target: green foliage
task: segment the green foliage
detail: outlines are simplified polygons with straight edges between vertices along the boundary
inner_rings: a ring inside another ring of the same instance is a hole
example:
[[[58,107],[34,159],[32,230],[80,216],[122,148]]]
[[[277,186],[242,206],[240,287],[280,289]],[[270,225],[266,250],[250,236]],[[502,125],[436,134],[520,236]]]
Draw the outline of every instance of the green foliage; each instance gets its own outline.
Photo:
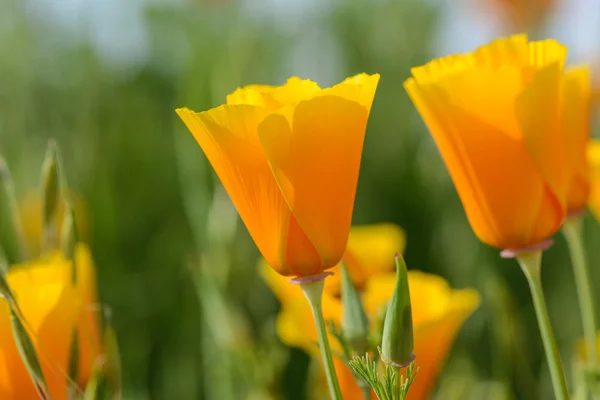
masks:
[[[411,385],[414,381],[418,372],[418,367],[415,371],[415,363],[413,362],[407,367],[406,377],[400,375],[400,369],[386,365],[385,364],[383,372],[378,371],[379,367],[378,363],[372,359],[368,352],[362,357],[354,357],[349,364],[355,374],[367,383],[374,392],[379,400],[405,400]]]

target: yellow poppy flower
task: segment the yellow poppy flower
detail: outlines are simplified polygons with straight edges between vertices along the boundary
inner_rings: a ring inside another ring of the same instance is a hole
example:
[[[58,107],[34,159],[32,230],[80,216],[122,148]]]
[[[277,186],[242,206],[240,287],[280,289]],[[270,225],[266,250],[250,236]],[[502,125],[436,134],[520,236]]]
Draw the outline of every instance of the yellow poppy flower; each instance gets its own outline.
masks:
[[[76,258],[78,281],[76,286],[72,286],[72,263],[65,260],[59,252],[51,254],[46,258],[25,264],[13,266],[7,274],[7,279],[26,321],[37,351],[52,399],[66,399],[68,386],[68,366],[72,332],[76,325],[78,329],[79,351],[79,386],[84,387],[91,375],[96,361],[100,354],[100,335],[95,286],[95,273],[88,249],[81,244],[77,249]],[[13,338],[8,307],[5,301],[0,301],[0,399],[32,399],[37,398],[36,390],[20,357]]]
[[[590,192],[590,175],[587,157],[587,147],[590,136],[591,80],[589,68],[585,67],[567,69],[565,73],[562,99],[563,109],[562,121],[566,137],[567,168],[569,168],[567,200],[567,212],[580,212],[587,204]]]
[[[591,189],[589,199],[589,207],[596,219],[600,221],[600,141],[596,140],[591,140],[588,145],[587,154],[590,167],[590,183]]]
[[[445,358],[460,328],[479,303],[479,297],[476,291],[470,289],[456,290],[451,288],[443,278],[417,271],[409,271],[408,276],[413,316],[416,362],[419,368],[419,375],[410,390],[409,399],[425,399],[432,390]],[[277,275],[268,269],[264,269],[266,280],[282,303],[281,309],[277,321],[278,334],[282,342],[290,346],[299,347],[318,358],[317,335],[309,306],[301,297],[301,291],[294,285],[287,284],[285,278]],[[386,305],[392,294],[395,282],[395,272],[388,272],[378,275],[372,276],[367,280],[363,298],[364,304],[368,315],[374,315]],[[338,360],[336,366],[344,399],[361,399],[361,393],[350,370]],[[326,291],[323,298],[323,312],[326,320],[332,320],[339,326],[342,314],[342,306],[339,298]],[[340,350],[334,338],[330,337],[330,343],[335,350]]]
[[[254,85],[239,89],[228,97],[228,104],[200,113],[184,108],[176,110],[194,136],[212,165],[264,258],[279,274],[301,276],[317,274],[338,264],[344,252],[349,232],[366,126],[379,75],[360,74],[328,89],[321,89],[313,82],[292,77],[284,86],[276,87]]]
[[[445,57],[411,70],[413,77],[404,82],[405,88],[429,129],[447,166],[474,232],[482,242],[501,249],[522,249],[539,244],[554,234],[561,226],[565,217],[568,174],[566,166],[565,139],[560,120],[561,94],[566,47],[553,40],[528,43],[526,35],[519,35],[497,40],[468,54]]]

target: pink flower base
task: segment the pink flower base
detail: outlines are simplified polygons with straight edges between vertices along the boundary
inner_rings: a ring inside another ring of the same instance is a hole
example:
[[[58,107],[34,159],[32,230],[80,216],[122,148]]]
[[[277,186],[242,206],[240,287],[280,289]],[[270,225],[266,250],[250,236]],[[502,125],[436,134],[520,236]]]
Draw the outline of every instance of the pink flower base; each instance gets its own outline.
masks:
[[[553,245],[553,239],[548,239],[544,241],[532,246],[526,248],[518,249],[505,249],[500,252],[500,256],[503,258],[516,258],[519,254],[527,252],[542,251],[547,249]]]
[[[325,279],[326,277],[334,275],[334,273],[330,271],[329,271],[314,275],[303,276],[297,277],[291,279],[290,278],[288,282],[292,284],[298,284],[298,285],[315,282],[321,281]]]

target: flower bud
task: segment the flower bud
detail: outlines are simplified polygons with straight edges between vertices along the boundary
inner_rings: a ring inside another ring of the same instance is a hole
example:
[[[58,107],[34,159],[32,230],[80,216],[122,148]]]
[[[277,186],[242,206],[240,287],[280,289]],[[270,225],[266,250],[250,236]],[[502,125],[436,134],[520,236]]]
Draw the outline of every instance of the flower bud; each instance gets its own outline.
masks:
[[[55,248],[57,240],[56,236],[58,212],[60,200],[59,176],[57,151],[55,141],[50,141],[47,149],[46,156],[42,165],[42,204],[43,248],[48,249]]]
[[[25,250],[23,244],[22,232],[19,219],[17,213],[16,202],[10,172],[2,157],[0,157],[0,246],[8,264],[13,264],[22,261],[25,257]]]
[[[367,317],[360,297],[352,281],[349,273],[344,263],[340,263],[341,279],[341,298],[343,307],[341,325],[341,331],[344,337],[348,342],[353,350],[358,354],[364,354],[368,349],[369,326]]]
[[[382,341],[381,358],[383,362],[389,365],[397,367],[403,367],[407,366],[414,360],[413,347],[414,340],[413,335],[412,313],[411,308],[407,269],[404,259],[398,252],[396,255],[396,283],[393,294],[387,307],[383,331]]]

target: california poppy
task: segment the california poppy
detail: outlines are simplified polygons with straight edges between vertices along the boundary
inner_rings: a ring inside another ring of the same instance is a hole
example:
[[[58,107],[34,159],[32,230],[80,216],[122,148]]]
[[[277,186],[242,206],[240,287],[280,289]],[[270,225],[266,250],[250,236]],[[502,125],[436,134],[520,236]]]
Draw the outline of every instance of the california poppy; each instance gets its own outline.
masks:
[[[565,139],[560,119],[563,70],[567,48],[553,39],[528,43],[526,35],[517,35],[509,38],[499,39],[468,54],[445,57],[411,70],[413,77],[408,79],[404,86],[430,131],[447,166],[475,234],[485,243],[501,249],[524,249],[546,240],[560,228],[566,215],[566,196],[568,185],[568,174],[566,166]]]
[[[254,85],[238,89],[227,97],[227,104],[204,112],[196,113],[186,108],[178,109],[177,112],[194,136],[218,175],[256,244],[269,265],[282,275],[304,276],[317,274],[338,264],[344,252],[349,232],[366,126],[379,75],[360,74],[330,88],[322,89],[313,81],[290,78],[285,85],[278,87]]]

